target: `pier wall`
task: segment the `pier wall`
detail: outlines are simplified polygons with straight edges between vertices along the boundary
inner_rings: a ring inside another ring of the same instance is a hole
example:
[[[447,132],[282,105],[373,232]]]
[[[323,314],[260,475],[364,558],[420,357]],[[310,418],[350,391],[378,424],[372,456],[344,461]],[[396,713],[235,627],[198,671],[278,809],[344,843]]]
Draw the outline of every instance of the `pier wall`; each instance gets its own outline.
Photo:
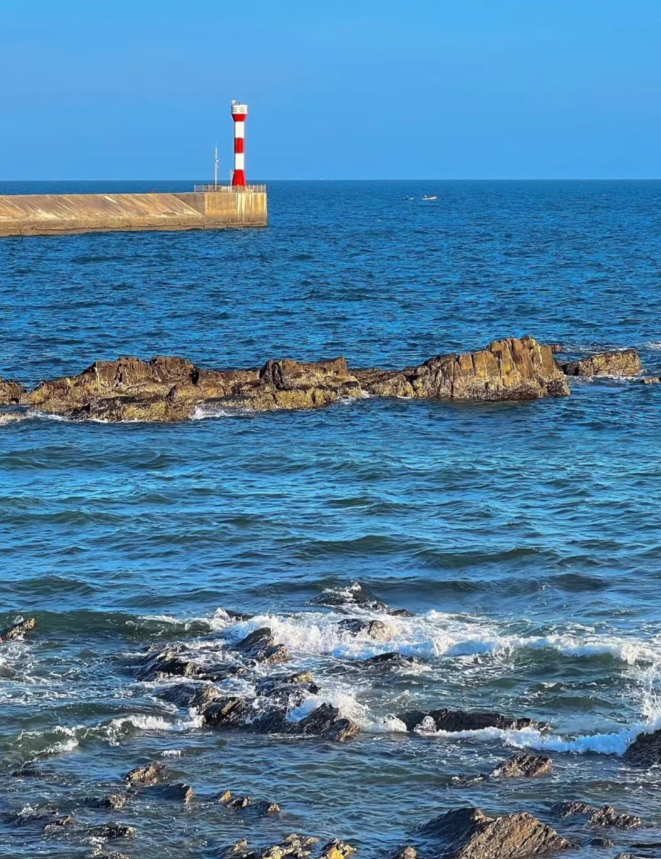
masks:
[[[222,192],[202,192],[159,194],[111,194],[51,195],[0,195],[0,237],[22,235],[52,235],[89,232],[126,231],[217,229],[267,226],[267,195],[265,191],[231,191],[224,188]]]

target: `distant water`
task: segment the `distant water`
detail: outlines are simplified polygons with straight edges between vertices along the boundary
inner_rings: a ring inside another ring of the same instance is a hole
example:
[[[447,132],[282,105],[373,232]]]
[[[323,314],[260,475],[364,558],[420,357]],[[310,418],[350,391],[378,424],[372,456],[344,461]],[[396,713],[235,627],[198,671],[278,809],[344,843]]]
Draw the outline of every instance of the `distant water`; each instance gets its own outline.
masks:
[[[27,641],[0,645],[0,855],[70,857],[90,851],[66,836],[42,838],[40,824],[14,825],[12,813],[49,806],[91,823],[106,817],[82,806],[86,796],[117,792],[123,774],[138,763],[163,758],[199,795],[192,809],[142,797],[112,817],[139,827],[135,843],[116,847],[136,859],[214,857],[226,843],[245,837],[265,845],[292,831],[347,839],[369,857],[411,840],[415,828],[448,808],[474,803],[492,814],[526,809],[550,821],[549,806],[560,798],[615,804],[661,827],[659,774],[627,768],[620,757],[635,735],[661,722],[661,539],[661,387],[605,381],[574,384],[572,398],[511,405],[364,400],[313,412],[220,416],[178,425],[109,425],[38,419],[0,426],[0,626],[34,614],[40,627]],[[269,228],[264,231],[124,234],[0,240],[0,375],[32,385],[43,378],[79,372],[96,358],[179,353],[206,367],[258,366],[271,357],[310,359],[346,355],[351,366],[406,366],[443,352],[479,347],[495,337],[528,334],[576,352],[636,345],[648,370],[661,372],[661,182],[421,182],[271,182]],[[345,746],[206,731],[195,718],[157,699],[153,684],[137,684],[132,669],[143,650],[181,641],[201,650],[267,623],[293,653],[292,669],[310,668],[321,687],[318,700],[330,701],[364,727],[361,737]],[[392,716],[407,709],[444,706],[491,709],[550,722],[554,732],[487,730],[462,737],[404,735]],[[346,593],[356,580],[391,605],[411,609],[415,617],[394,619],[394,639],[385,645],[339,633],[340,610],[310,604],[321,592]],[[452,778],[484,772],[520,748],[546,750],[554,757],[553,777],[461,787]],[[185,190],[193,183],[0,184],[0,192]],[[227,790],[279,802],[280,818],[262,820],[203,801]],[[420,657],[421,664],[388,675],[361,667],[360,660],[389,649]],[[610,833],[620,851],[633,841],[659,841],[661,828],[632,834]],[[230,628],[222,608],[258,613],[258,618]],[[43,778],[9,777],[22,764],[41,769]]]

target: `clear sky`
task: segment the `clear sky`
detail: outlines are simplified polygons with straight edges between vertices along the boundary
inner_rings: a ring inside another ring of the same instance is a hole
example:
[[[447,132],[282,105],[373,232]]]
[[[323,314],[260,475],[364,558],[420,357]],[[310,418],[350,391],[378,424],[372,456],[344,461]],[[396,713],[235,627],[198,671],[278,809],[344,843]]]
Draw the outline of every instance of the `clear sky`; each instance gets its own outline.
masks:
[[[661,0],[231,0],[0,0],[0,179],[116,179],[204,177],[212,173],[212,148],[218,139],[223,176],[230,168],[232,127],[228,105],[232,98],[248,102],[247,165],[249,178],[661,178]]]

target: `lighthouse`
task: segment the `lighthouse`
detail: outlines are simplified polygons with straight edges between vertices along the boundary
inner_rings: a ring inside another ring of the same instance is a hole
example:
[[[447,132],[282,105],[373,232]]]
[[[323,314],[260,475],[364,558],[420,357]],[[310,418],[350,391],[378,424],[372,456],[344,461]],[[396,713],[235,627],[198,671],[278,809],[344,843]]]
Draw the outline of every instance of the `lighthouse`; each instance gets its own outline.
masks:
[[[246,104],[240,104],[235,101],[232,101],[231,111],[234,122],[234,169],[232,179],[232,187],[238,189],[247,188],[245,169],[245,123],[248,113],[248,108]]]

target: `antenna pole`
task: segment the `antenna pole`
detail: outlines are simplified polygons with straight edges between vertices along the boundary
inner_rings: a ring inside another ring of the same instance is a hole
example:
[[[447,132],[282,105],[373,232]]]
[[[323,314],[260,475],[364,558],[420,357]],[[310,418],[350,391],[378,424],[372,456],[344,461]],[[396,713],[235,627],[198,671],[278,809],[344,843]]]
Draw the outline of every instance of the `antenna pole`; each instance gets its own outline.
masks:
[[[219,165],[218,152],[218,148],[217,143],[215,148],[214,167],[214,186],[217,187],[218,185],[218,171]]]

